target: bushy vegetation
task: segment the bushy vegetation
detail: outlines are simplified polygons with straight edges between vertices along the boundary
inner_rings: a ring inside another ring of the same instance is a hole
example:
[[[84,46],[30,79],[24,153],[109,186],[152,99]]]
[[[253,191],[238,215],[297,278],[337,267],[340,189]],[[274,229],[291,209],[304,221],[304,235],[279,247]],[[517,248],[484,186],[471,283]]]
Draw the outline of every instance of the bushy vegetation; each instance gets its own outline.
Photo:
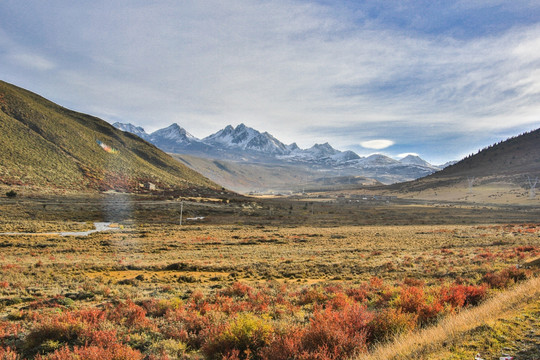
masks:
[[[356,357],[397,336],[437,324],[442,319],[483,303],[490,295],[503,291],[534,275],[534,269],[517,268],[515,264],[540,255],[539,226],[534,224],[483,226],[389,228],[310,228],[276,229],[231,226],[182,229],[147,227],[137,231],[133,228],[110,234],[97,234],[88,238],[10,238],[0,237],[2,247],[0,289],[0,359],[257,359],[261,360],[310,359],[329,360]],[[418,246],[412,238],[408,244],[396,240],[413,233],[424,246]],[[448,246],[447,239],[455,239],[453,248]]]

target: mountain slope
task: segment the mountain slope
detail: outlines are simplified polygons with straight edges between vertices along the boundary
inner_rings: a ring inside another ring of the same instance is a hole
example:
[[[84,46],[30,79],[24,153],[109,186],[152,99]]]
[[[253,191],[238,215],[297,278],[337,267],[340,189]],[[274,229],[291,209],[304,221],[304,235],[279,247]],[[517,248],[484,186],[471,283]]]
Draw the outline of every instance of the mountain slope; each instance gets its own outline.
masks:
[[[503,176],[512,177],[529,174],[537,176],[540,175],[540,129],[534,130],[492,145],[481,150],[477,154],[469,156],[455,164],[447,167],[441,171],[433,174],[433,178],[437,178],[453,176],[475,176],[479,177],[492,176]]]
[[[469,194],[473,193],[473,187],[482,186],[503,186],[523,194],[519,196],[525,197],[528,186],[528,178],[540,177],[540,128],[492,145],[481,150],[477,153],[469,156],[454,164],[446,167],[442,170],[420,179],[402,184],[394,184],[391,188],[407,192],[416,191],[433,190],[458,186],[461,190],[466,189],[470,180],[472,185],[469,189]],[[492,200],[497,196],[493,192],[491,196]]]
[[[0,172],[0,184],[13,185],[26,185],[73,190],[105,190],[112,189],[128,191],[138,190],[140,182],[153,182],[161,189],[219,189],[218,185],[178,162],[154,146],[136,136],[119,130],[98,118],[66,109],[33,93],[0,80]]]

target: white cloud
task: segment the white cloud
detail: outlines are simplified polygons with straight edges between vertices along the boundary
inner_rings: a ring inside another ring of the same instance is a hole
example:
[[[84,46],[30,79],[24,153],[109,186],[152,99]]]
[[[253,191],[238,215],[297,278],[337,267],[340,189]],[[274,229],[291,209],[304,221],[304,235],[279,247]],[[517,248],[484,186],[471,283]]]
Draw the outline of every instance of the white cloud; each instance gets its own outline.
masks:
[[[32,69],[41,71],[45,71],[50,70],[55,68],[55,64],[51,61],[42,56],[36,54],[30,53],[24,53],[21,52],[17,53],[9,54],[8,57],[14,64],[18,65]]]
[[[25,44],[11,40],[7,52],[12,52],[8,74],[19,74],[29,84],[20,84],[32,90],[39,81],[45,82],[57,101],[114,121],[128,121],[152,130],[177,122],[196,136],[203,137],[229,124],[244,122],[250,126],[268,131],[284,142],[298,142],[301,147],[328,141],[337,148],[356,142],[363,132],[366,139],[385,137],[398,139],[406,128],[428,128],[433,136],[450,130],[464,133],[538,124],[537,109],[540,98],[540,53],[536,47],[540,34],[540,25],[517,26],[499,35],[457,40],[443,35],[429,36],[388,27],[374,19],[357,16],[344,7],[331,7],[309,2],[247,0],[234,4],[211,0],[113,3],[103,0],[97,0],[91,4],[69,1],[43,5],[29,5],[18,15],[31,24],[26,31],[40,38]],[[50,76],[39,78],[25,72],[30,65],[39,70],[52,70],[58,74],[53,84]],[[392,145],[374,142],[369,149],[383,149]],[[313,133],[323,126],[337,131]],[[386,124],[384,132],[372,130]],[[12,62],[18,57],[19,69]],[[475,7],[485,6],[481,0]]]
[[[387,148],[393,145],[394,145],[395,142],[390,140],[380,139],[375,139],[377,140],[372,140],[360,142],[361,146],[367,149],[374,149],[378,150]]]

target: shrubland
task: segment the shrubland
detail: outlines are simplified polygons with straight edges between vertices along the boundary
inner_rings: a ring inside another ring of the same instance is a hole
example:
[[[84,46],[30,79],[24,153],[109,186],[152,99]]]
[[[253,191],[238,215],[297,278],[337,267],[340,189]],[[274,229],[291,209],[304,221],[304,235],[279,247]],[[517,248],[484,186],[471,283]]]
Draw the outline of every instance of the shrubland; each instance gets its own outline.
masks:
[[[0,359],[342,359],[364,356],[402,336],[433,328],[465,311],[470,311],[536,276],[535,268],[524,268],[525,263],[540,254],[540,224],[365,226],[318,227],[306,226],[290,227],[198,224],[189,226],[127,223],[118,225],[118,231],[93,234],[87,237],[64,237],[49,235],[0,236],[1,255],[0,300]]]

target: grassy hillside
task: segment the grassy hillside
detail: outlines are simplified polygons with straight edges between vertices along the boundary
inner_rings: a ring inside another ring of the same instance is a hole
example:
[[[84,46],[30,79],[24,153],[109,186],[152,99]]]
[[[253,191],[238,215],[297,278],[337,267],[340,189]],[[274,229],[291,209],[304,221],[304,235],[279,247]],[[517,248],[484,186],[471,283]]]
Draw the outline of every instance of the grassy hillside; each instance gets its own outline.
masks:
[[[529,187],[528,178],[533,179],[540,176],[540,129],[538,129],[489,146],[451,166],[424,178],[414,181],[390,186],[389,189],[404,192],[448,190],[452,194],[456,188],[462,190],[467,188],[469,179],[473,183],[473,187],[486,190],[485,197],[491,197],[491,201],[498,197],[504,197],[503,194],[512,193],[516,196],[525,196]]]
[[[10,84],[0,81],[0,172],[0,184],[32,186],[72,190],[114,190],[133,191],[138,189],[139,183],[148,182],[154,183],[161,189],[219,189],[218,185],[178,162],[154,146],[133,135],[118,130],[101,119],[66,109],[38,95]],[[109,153],[100,146],[99,141],[113,149]]]
[[[507,176],[514,177],[517,175],[528,174],[538,176],[540,173],[540,128],[492,145],[465,159],[434,174],[428,177],[439,178],[454,176],[476,176],[480,177],[489,176]]]

